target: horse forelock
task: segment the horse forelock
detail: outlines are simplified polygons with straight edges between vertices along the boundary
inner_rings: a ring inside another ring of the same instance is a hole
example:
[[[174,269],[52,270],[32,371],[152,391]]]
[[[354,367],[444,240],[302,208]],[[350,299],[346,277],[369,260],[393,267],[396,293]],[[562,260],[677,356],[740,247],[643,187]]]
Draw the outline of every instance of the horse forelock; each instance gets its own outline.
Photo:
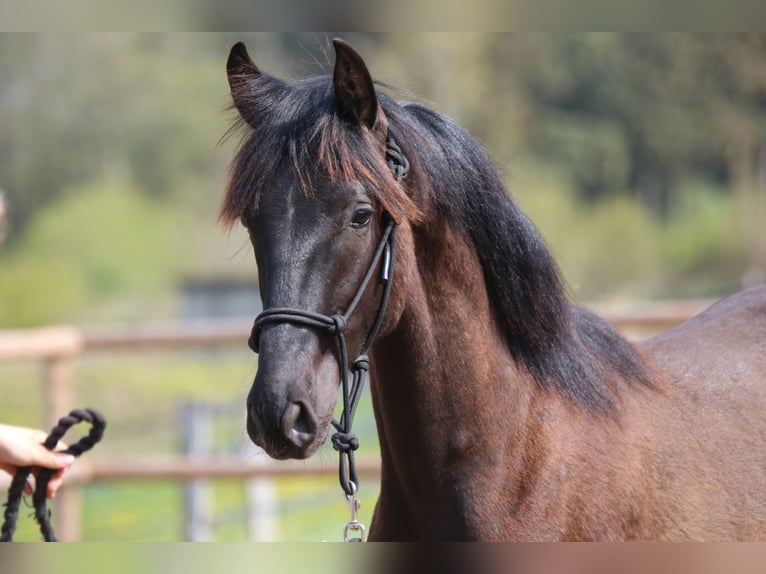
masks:
[[[278,192],[272,185],[285,170],[289,170],[307,196],[312,196],[317,180],[324,179],[335,185],[358,180],[376,197],[397,222],[404,220],[417,221],[421,216],[420,209],[394,177],[385,160],[385,141],[373,131],[355,124],[337,113],[329,76],[293,84],[288,92],[281,91],[279,101],[270,101],[268,107],[252,96],[239,99],[252,106],[252,110],[239,108],[240,114],[223,138],[241,137],[240,145],[229,168],[229,175],[219,216],[224,225],[231,226],[250,210],[257,209],[261,194]]]

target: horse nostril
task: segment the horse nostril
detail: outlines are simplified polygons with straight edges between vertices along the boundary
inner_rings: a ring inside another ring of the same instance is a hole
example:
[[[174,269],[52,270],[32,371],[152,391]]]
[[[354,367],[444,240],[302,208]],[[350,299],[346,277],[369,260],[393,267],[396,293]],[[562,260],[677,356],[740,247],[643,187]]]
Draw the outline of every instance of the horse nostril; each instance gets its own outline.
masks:
[[[311,410],[304,404],[300,402],[293,402],[285,410],[282,421],[282,430],[285,436],[294,444],[299,447],[303,447],[309,444],[313,439],[317,429],[317,426]]]

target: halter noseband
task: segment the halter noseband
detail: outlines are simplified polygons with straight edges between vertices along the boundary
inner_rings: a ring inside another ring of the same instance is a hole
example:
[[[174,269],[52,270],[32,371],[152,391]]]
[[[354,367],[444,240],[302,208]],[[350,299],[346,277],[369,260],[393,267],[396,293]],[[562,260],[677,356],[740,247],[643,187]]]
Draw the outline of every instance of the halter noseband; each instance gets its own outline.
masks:
[[[256,317],[248,344],[254,352],[258,352],[260,334],[264,325],[271,323],[288,323],[315,328],[337,338],[340,352],[339,363],[343,396],[343,410],[340,421],[331,421],[336,431],[331,437],[332,445],[340,454],[339,469],[340,484],[347,497],[353,497],[359,485],[353,452],[359,448],[358,438],[351,430],[354,416],[369,370],[369,359],[367,353],[381,327],[387,306],[393,281],[395,254],[395,236],[397,225],[389,213],[384,212],[385,228],[367,271],[345,313],[332,315],[290,308],[273,308],[265,310]],[[358,355],[349,366],[345,330],[349,320],[360,301],[379,263],[380,267],[380,281],[385,285],[375,320],[367,335]],[[386,162],[400,185],[409,171],[409,162],[393,139],[389,137],[386,143]],[[349,370],[353,379],[349,385]]]

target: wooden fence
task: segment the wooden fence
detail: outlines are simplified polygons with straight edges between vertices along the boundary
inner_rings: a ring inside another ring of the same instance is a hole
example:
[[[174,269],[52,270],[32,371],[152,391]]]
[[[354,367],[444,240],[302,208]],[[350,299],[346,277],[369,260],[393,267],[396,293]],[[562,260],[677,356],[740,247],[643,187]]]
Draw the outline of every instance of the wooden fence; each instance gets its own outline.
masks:
[[[46,327],[37,329],[0,331],[0,361],[32,361],[43,363],[45,419],[49,427],[54,426],[60,416],[73,408],[73,362],[82,355],[107,352],[155,352],[198,348],[205,349],[245,345],[252,323],[251,319],[239,320],[211,320],[188,322],[147,323],[136,326],[92,329],[67,326]],[[178,457],[133,459],[128,462],[103,460],[92,463],[85,459],[78,462],[56,499],[57,533],[62,540],[80,540],[80,502],[78,485],[96,481],[139,480],[176,480],[186,482],[197,479],[274,477],[335,474],[337,470],[334,465],[325,466],[285,463],[266,465],[245,461],[239,458],[230,459]],[[681,323],[704,309],[711,302],[704,299],[623,305],[603,304],[590,306],[616,328],[631,337],[639,337],[663,331]],[[378,476],[379,463],[360,461],[359,473],[368,476]]]

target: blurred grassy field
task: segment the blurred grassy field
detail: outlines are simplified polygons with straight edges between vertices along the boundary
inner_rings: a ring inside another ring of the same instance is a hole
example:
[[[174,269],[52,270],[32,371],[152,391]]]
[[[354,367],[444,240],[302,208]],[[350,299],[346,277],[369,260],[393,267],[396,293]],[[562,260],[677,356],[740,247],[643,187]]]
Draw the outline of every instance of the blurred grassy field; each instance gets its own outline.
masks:
[[[74,367],[75,406],[97,408],[103,412],[108,422],[105,438],[87,457],[94,462],[101,458],[123,457],[127,460],[182,452],[181,406],[197,400],[218,405],[235,405],[229,411],[237,413],[213,418],[213,452],[222,455],[236,455],[247,440],[244,424],[244,401],[256,369],[256,358],[246,350],[98,355],[77,360]],[[183,483],[169,481],[120,481],[89,484],[82,489],[82,539],[86,541],[181,541],[184,535]],[[277,479],[276,539],[287,541],[340,541],[343,525],[350,516],[336,479],[331,477]],[[12,424],[45,427],[43,416],[41,364],[25,363],[0,364],[0,386],[3,398],[0,408],[0,420]],[[248,541],[245,484],[240,479],[213,480],[213,534],[217,541]],[[362,442],[360,457],[377,458],[378,448],[369,396],[366,392],[355,422]],[[380,486],[369,479],[362,484],[361,520],[368,525]],[[33,520],[23,506],[16,540],[39,540],[39,534]],[[337,455],[327,443],[316,456],[323,466],[336,467]],[[73,439],[79,436],[75,427],[66,438]]]

